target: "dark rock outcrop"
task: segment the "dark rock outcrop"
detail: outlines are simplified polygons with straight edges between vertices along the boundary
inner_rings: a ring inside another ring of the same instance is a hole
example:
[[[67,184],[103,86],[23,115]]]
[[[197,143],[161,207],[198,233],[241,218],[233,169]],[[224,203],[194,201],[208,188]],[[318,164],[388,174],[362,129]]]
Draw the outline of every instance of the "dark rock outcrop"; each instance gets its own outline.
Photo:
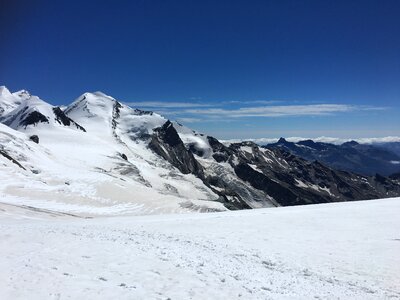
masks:
[[[150,142],[149,147],[156,153],[168,161],[175,167],[179,169],[183,174],[187,174],[191,173],[194,174],[200,178],[204,178],[203,168],[197,161],[194,157],[192,153],[187,150],[184,144],[180,138],[177,132],[172,123],[168,120],[162,127],[155,129]]]
[[[77,129],[81,130],[84,132],[86,132],[85,128],[80,125],[67,116],[60,108],[61,107],[54,107],[53,110],[54,113],[56,118],[56,121],[60,124],[67,126],[75,125]]]
[[[4,150],[0,149],[0,155],[1,155],[9,160],[15,164],[19,167],[24,170],[26,170],[25,167],[24,167],[15,159],[11,156]]]
[[[118,123],[117,120],[120,116],[120,110],[122,107],[122,106],[118,101],[114,100],[112,115],[112,128],[114,132],[114,135],[116,135],[115,130],[117,126]]]
[[[49,122],[48,118],[39,112],[38,111],[34,111],[30,113],[22,120],[21,125],[25,127],[25,128],[29,125],[35,125],[39,123],[49,123]]]
[[[218,162],[224,162],[228,161],[229,158],[234,152],[227,147],[221,143],[215,138],[210,136],[207,136],[207,141],[208,139],[209,144],[213,151],[213,155],[211,156]]]
[[[289,189],[264,175],[263,173],[256,171],[247,164],[243,163],[238,164],[234,169],[238,177],[245,181],[250,183],[254,188],[264,191],[268,195],[274,198],[279,204],[284,206],[288,205],[292,205],[299,204],[300,200],[296,194]]]
[[[135,109],[134,112],[139,115],[151,115],[149,116],[153,115],[153,112],[151,111],[146,111],[138,109]]]
[[[29,137],[30,140],[38,144],[39,144],[39,137],[37,135],[33,135]]]

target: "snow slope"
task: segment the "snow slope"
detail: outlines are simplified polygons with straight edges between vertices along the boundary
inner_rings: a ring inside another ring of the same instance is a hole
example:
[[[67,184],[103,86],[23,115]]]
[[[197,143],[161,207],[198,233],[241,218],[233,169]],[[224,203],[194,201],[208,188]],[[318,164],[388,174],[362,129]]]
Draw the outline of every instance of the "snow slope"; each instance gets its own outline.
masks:
[[[218,213],[85,219],[2,204],[0,210],[0,299],[220,299],[400,299],[400,220],[397,215],[400,208],[400,197],[384,200],[326,204]]]
[[[89,215],[176,213],[194,211],[222,211],[227,209],[220,203],[213,201],[219,198],[197,178],[191,174],[182,174],[161,158],[148,149],[145,138],[151,134],[154,127],[161,126],[166,120],[159,115],[142,112],[120,104],[114,99],[100,92],[84,94],[65,109],[66,116],[73,122],[82,123],[85,132],[74,126],[65,126],[58,122],[52,106],[35,96],[31,96],[5,116],[8,123],[14,130],[0,123],[0,147],[16,160],[20,162],[21,168],[7,158],[0,155],[0,164],[7,167],[0,171],[0,202],[32,206],[42,209],[50,209],[68,213],[76,213]],[[49,121],[21,127],[21,120],[32,111],[39,111]],[[38,145],[28,139],[32,135],[38,135],[40,140]]]
[[[29,99],[30,95],[27,91],[23,90],[13,93],[12,93],[4,86],[0,86],[0,118],[1,120],[2,116],[10,112],[19,106],[23,100]]]

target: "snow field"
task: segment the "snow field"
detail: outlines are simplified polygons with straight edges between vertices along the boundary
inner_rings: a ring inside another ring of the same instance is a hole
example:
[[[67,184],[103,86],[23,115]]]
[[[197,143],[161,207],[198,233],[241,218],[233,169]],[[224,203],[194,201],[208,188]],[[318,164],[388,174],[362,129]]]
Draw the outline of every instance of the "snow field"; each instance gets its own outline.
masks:
[[[0,299],[7,299],[111,299],[362,299],[400,299],[400,221],[398,217],[400,197],[384,200],[366,201],[217,213],[124,217],[114,217],[87,219],[56,215],[5,205],[1,205],[0,238]]]

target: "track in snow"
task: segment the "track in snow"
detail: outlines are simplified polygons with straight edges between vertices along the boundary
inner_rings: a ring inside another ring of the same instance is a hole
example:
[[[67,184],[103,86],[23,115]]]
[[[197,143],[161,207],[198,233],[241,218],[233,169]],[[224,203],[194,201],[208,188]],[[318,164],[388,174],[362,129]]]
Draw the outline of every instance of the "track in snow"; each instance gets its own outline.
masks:
[[[0,206],[0,299],[64,299],[68,298],[103,299],[237,299],[400,299],[400,221],[398,217],[400,198],[382,200],[219,213],[83,219],[70,216],[56,216],[8,206]]]

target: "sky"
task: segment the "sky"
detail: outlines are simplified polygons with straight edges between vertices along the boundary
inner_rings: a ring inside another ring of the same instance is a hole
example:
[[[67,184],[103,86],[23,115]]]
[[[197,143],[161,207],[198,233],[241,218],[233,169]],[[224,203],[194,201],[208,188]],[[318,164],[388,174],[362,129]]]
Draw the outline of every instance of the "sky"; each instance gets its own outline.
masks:
[[[101,91],[133,107],[155,111],[195,129],[222,139],[270,138],[283,136],[355,138],[400,136],[400,1],[351,1],[305,1],[234,1],[167,1],[163,0],[111,1],[40,1],[0,0],[0,83],[13,91],[24,89],[55,105],[66,105],[86,91]]]

